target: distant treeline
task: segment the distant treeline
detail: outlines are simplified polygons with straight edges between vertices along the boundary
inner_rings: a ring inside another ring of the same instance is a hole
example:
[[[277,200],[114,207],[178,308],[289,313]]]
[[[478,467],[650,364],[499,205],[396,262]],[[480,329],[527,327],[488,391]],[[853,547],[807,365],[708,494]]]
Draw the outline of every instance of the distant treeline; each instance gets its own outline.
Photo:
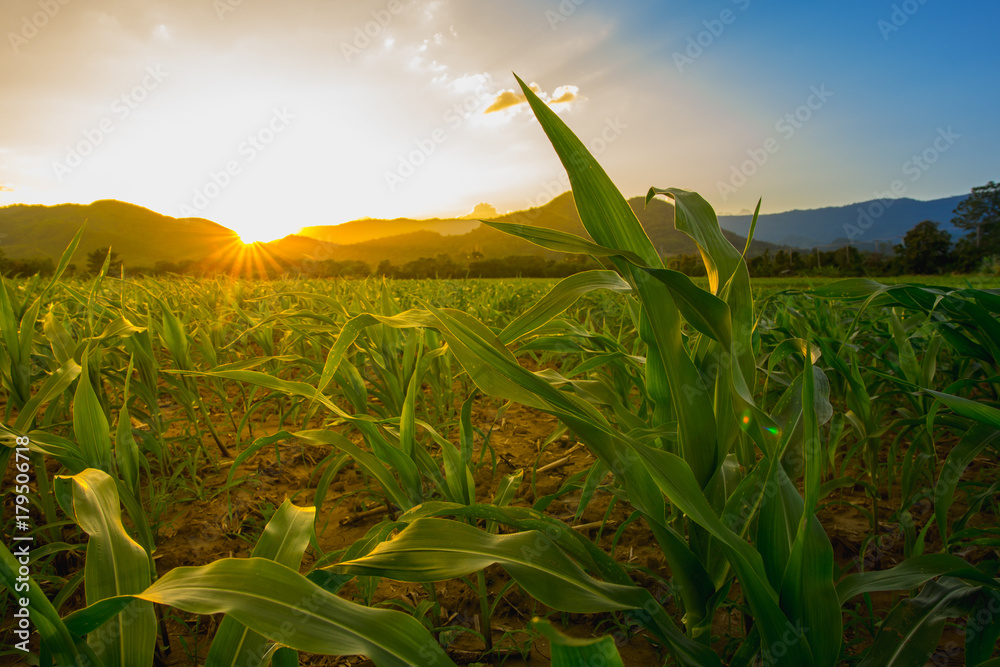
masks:
[[[424,257],[397,266],[385,259],[373,269],[368,263],[356,260],[294,261],[276,258],[251,266],[232,267],[203,261],[159,262],[153,267],[131,267],[117,258],[111,263],[109,274],[118,275],[124,265],[125,276],[151,276],[184,275],[204,277],[231,274],[246,278],[273,279],[288,276],[347,279],[381,276],[397,279],[519,278],[562,278],[582,271],[602,268],[595,260],[581,255],[558,261],[535,255],[518,255],[492,259],[479,259],[460,264],[446,254],[430,258]],[[1000,255],[978,256],[961,256],[949,248],[939,247],[933,252],[907,253],[906,246],[899,245],[893,254],[870,252],[847,246],[834,251],[781,250],[773,254],[769,250],[748,260],[749,273],[754,277],[799,276],[872,276],[925,275],[947,273],[1000,272]],[[47,276],[55,272],[52,259],[7,259],[0,256],[0,271],[5,277]],[[666,267],[694,277],[707,274],[700,255],[682,255],[664,259]],[[65,275],[85,277],[99,272],[102,263],[81,270],[72,263]]]

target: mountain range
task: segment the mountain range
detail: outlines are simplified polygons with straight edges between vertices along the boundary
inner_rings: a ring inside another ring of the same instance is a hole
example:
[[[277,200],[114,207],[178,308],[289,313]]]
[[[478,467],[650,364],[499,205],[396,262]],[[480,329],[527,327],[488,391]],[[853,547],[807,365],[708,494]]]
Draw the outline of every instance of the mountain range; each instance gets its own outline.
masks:
[[[968,195],[961,195],[926,201],[907,198],[868,201],[844,206],[792,211],[759,216],[754,239],[799,248],[819,248],[825,250],[840,248],[849,243],[860,248],[873,250],[900,243],[905,233],[924,220],[936,221],[957,240],[959,232],[951,223],[954,210]],[[749,233],[752,215],[719,215],[720,226],[741,235]]]
[[[66,204],[53,206],[19,205],[0,207],[0,249],[8,258],[58,258],[79,227],[87,222],[82,241],[72,261],[81,265],[92,250],[111,245],[128,267],[153,267],[159,262],[201,261],[207,265],[220,264],[243,247],[236,232],[202,218],[172,218],[133,204],[104,199],[88,205]],[[451,219],[363,219],[336,225],[304,227],[299,233],[261,245],[270,255],[292,262],[304,260],[364,261],[373,268],[384,259],[398,265],[422,257],[447,255],[457,262],[533,254],[555,259],[561,256],[480,224],[478,220],[467,217]],[[865,202],[848,206],[760,215],[749,255],[789,248],[841,247],[853,233],[852,245],[897,243],[910,228],[925,219],[936,220],[952,232],[949,222],[955,207],[965,197],[959,196],[923,202],[910,199]],[[657,250],[664,256],[697,254],[697,248],[691,239],[673,228],[673,205],[659,198],[646,205],[641,197],[628,200]],[[541,226],[587,237],[571,194],[567,192],[539,207],[492,217],[498,221]],[[719,216],[724,235],[742,251],[750,225],[750,215]],[[479,204],[475,212],[496,212],[491,206]],[[858,221],[862,211],[872,221],[860,227]]]

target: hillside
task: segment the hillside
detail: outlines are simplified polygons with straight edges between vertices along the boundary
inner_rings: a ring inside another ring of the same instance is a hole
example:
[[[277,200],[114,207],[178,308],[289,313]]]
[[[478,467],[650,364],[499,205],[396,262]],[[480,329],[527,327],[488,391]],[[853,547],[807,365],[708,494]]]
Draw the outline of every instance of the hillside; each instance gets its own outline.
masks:
[[[354,243],[344,243],[345,238],[354,238],[361,226],[375,221],[361,220],[334,227],[307,228],[299,232],[306,237],[319,228],[321,235],[314,238],[341,244],[328,249],[330,259],[365,261],[373,266],[384,259],[398,265],[419,257],[432,257],[444,253],[459,262],[473,257],[500,258],[512,255],[539,254],[551,259],[561,257],[562,253],[551,252],[478,223],[467,233],[442,233],[443,229],[454,230],[458,223],[470,224],[468,220],[452,220],[406,221],[409,232],[398,236],[385,236]],[[637,197],[628,201],[657,250],[667,256],[698,253],[692,239],[673,228],[673,206],[664,200],[653,200],[647,208],[642,197]],[[542,206],[497,217],[497,221],[539,226],[588,237],[577,212],[571,193],[566,192]],[[745,244],[745,237],[724,230],[731,242],[741,250]],[[750,254],[761,254],[766,248],[777,249],[773,244],[754,242]],[[351,231],[343,236],[339,235],[339,228],[350,226]],[[378,233],[373,229],[368,234]]]
[[[950,223],[955,207],[968,196],[962,195],[933,200],[921,201],[907,198],[883,201],[874,200],[845,206],[793,211],[759,216],[754,239],[801,248],[828,247],[839,248],[851,241],[852,245],[861,247],[899,243],[907,231],[926,219],[941,223],[942,228],[952,233],[954,241],[958,235]],[[720,216],[720,224],[723,228],[744,236],[748,233],[752,215]]]
[[[303,227],[298,235],[312,238],[339,245],[355,244],[382,238],[404,235],[419,231],[431,231],[444,236],[466,234],[480,224],[478,220],[464,219],[433,219],[421,220],[401,218],[387,220],[366,218],[336,225],[316,226]]]
[[[198,260],[240,241],[236,233],[211,221],[196,218],[180,219],[162,215],[140,206],[112,200],[101,200],[88,205],[66,204],[52,206],[30,205],[14,205],[0,208],[0,247],[9,258],[60,257],[79,228],[86,223],[82,239],[72,261],[81,267],[85,264],[87,254],[95,249],[110,246],[130,266],[152,267],[158,261]]]

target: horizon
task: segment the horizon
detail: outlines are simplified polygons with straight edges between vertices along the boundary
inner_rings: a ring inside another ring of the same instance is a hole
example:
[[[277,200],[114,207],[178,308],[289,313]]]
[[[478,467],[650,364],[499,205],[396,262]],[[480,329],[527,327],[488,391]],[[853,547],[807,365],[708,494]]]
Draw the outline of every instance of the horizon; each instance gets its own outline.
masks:
[[[56,3],[47,11],[35,0],[13,0],[0,10],[8,44],[0,53],[6,124],[0,128],[0,206],[123,200],[168,216],[205,218],[235,231],[246,240],[274,240],[309,226],[341,224],[359,219],[460,219],[482,201],[508,213],[543,204],[569,188],[564,171],[515,85],[512,70],[524,78],[591,148],[622,192],[644,192],[651,186],[675,186],[700,192],[721,215],[749,215],[760,197],[762,214],[845,206],[893,195],[923,201],[959,196],[997,177],[992,147],[1000,144],[1000,131],[993,118],[1000,92],[982,84],[1000,61],[989,30],[1000,9],[961,3],[842,3],[836,7],[806,7],[787,1],[761,6],[749,0],[674,3],[668,16],[647,0],[620,2],[569,0],[468,7],[443,0],[381,0],[342,6],[303,0],[276,9],[223,0],[193,5],[150,0],[137,7],[122,0]]]
[[[459,215],[446,217],[439,216],[419,217],[402,215],[391,218],[379,218],[368,216],[329,224],[303,226],[289,232],[283,236],[261,241],[247,241],[251,243],[276,241],[289,236],[301,236],[303,230],[309,227],[327,226],[332,227],[359,222],[376,221],[412,220],[417,222],[439,220],[459,220],[464,219],[475,220],[479,218]],[[907,200],[925,203],[958,197],[968,196],[964,193],[930,199],[920,199],[912,197],[901,197],[886,199],[872,199],[833,205],[807,208],[796,208],[783,211],[761,212],[760,216],[812,211],[831,208],[845,208],[877,201],[898,201]],[[85,207],[104,202],[112,202],[145,209],[155,214],[180,220],[184,219],[139,203],[114,199],[98,199],[87,203],[79,202],[63,202],[55,204],[37,204],[18,202],[0,204],[0,209],[16,206],[40,206],[51,208],[66,205],[72,205]],[[718,218],[751,217],[754,212],[747,210],[743,212],[716,212]],[[238,230],[231,228],[216,220],[210,218],[197,216],[189,219],[200,219],[223,227],[238,234]],[[498,215],[486,217],[500,217],[524,212],[530,209],[516,209],[518,210],[496,211]],[[573,193],[570,189],[536,206],[543,207],[561,196]],[[644,199],[644,195],[624,195],[627,201],[635,199]],[[673,207],[673,202],[668,199],[657,199],[662,203]],[[937,221],[942,224],[949,225],[951,221]],[[478,202],[476,206],[484,204],[490,205],[490,202]]]

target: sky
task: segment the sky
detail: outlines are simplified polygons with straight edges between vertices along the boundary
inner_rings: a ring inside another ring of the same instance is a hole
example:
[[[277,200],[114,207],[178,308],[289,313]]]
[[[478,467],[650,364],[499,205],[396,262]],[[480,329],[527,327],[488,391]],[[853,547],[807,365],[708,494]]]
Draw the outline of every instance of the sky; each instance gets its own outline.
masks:
[[[562,166],[517,89],[514,72],[533,87],[590,148],[624,195],[642,195],[652,186],[698,190],[721,214],[751,211],[760,198],[765,213],[854,203],[891,195],[930,199],[961,194],[1000,176],[998,3],[967,0],[852,0],[801,2],[786,0],[516,0],[465,2],[454,0],[3,0],[0,11],[0,205],[124,200],[176,217],[205,217],[235,230],[247,241],[276,239],[307,225],[335,224],[365,217],[458,217],[485,201],[502,212],[540,205],[569,188]]]

